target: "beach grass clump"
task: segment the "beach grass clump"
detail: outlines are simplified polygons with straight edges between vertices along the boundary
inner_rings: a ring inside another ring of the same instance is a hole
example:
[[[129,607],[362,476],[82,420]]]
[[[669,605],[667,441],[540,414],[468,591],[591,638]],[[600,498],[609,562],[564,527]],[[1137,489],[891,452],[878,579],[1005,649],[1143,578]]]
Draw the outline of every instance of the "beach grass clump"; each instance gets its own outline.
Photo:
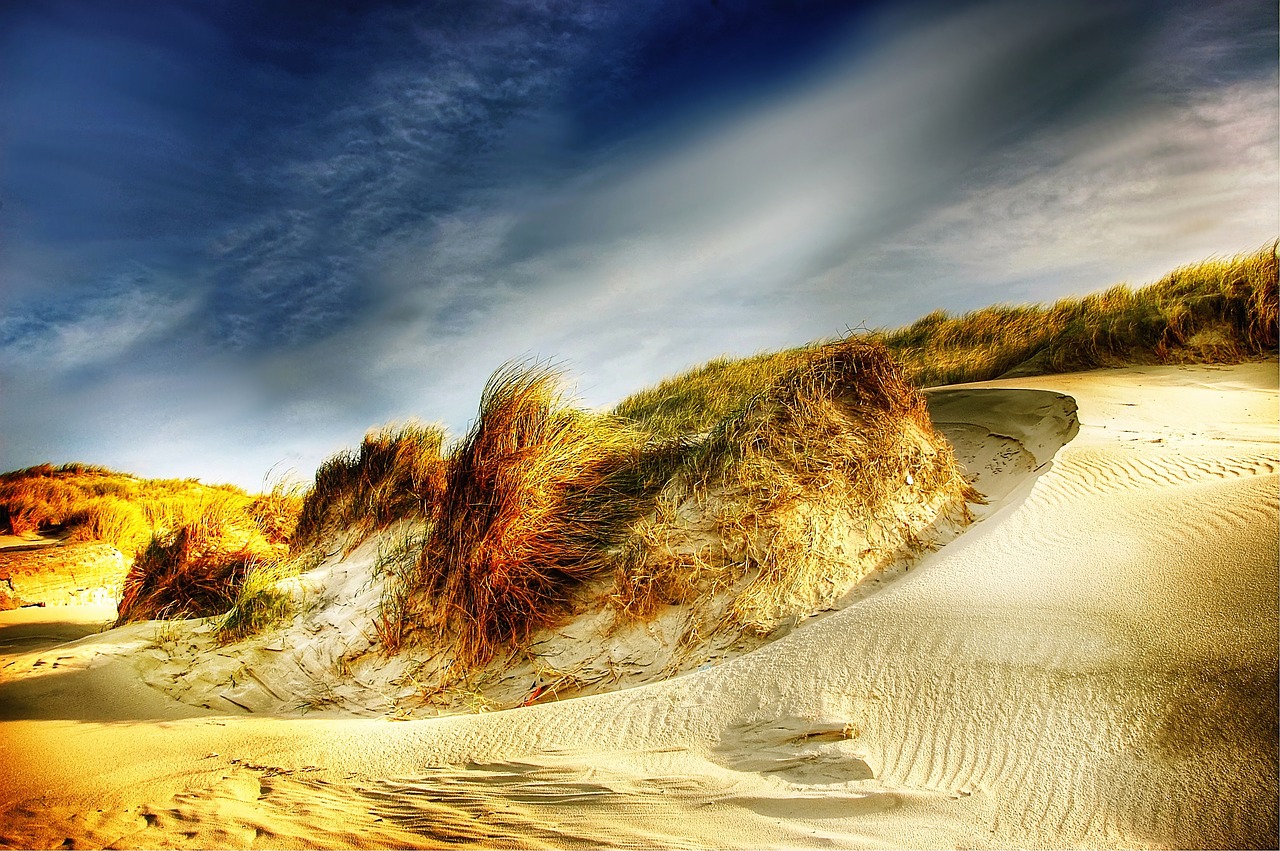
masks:
[[[444,468],[442,449],[446,434],[441,426],[411,423],[398,426],[387,426],[367,434],[358,449],[340,452],[326,460],[317,470],[314,484],[304,497],[292,539],[294,551],[319,543],[327,535],[337,532],[351,532],[354,536],[350,546],[356,545],[374,531],[401,519],[422,516],[436,503],[443,488]]]
[[[535,630],[555,625],[571,611],[574,589],[609,565],[609,551],[642,501],[643,476],[635,472],[643,438],[616,418],[574,409],[563,396],[559,373],[541,365],[511,364],[495,372],[483,392],[478,416],[468,434],[449,452],[445,483],[421,557],[413,606],[422,624],[451,638],[463,665],[481,665],[499,654],[519,648]]]
[[[225,613],[234,605],[242,583],[253,570],[280,564],[288,555],[288,545],[269,543],[251,517],[233,512],[225,499],[205,502],[206,513],[175,528],[153,535],[146,547],[138,553],[126,577],[118,610],[117,625],[139,620],[202,617]]]
[[[267,558],[254,557],[247,563],[234,586],[234,595],[230,607],[216,623],[217,637],[224,643],[234,642],[281,624],[298,610],[298,596],[294,589],[287,587],[288,581],[319,565],[321,558],[315,550],[281,557],[277,549]]]
[[[614,602],[623,613],[644,619],[664,604],[686,603],[700,596],[735,588],[731,617],[738,625],[766,633],[783,618],[824,605],[891,556],[918,549],[928,528],[944,516],[961,523],[968,521],[966,503],[979,497],[962,476],[949,444],[934,431],[923,398],[884,345],[877,341],[854,337],[817,347],[792,358],[790,366],[687,450],[684,463],[659,495],[654,512],[635,527],[637,535],[618,564]]]

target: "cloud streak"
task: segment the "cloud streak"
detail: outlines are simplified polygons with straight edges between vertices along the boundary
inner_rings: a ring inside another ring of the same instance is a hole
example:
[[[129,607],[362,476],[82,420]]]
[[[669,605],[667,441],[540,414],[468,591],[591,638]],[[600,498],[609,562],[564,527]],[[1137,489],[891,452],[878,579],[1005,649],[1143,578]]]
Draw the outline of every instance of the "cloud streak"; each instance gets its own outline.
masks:
[[[1279,231],[1274,20],[1243,1],[1203,10],[1197,4],[976,2],[957,6],[828,3],[637,6],[613,3],[390,4],[319,12],[305,24],[268,2],[251,10],[173,8],[158,22],[64,3],[78,15],[49,15],[40,6],[0,27],[20,83],[0,93],[17,157],[4,169],[0,275],[15,283],[0,295],[1,467],[76,457],[157,473],[232,478],[253,486],[280,459],[304,472],[372,424],[414,414],[464,428],[489,371],[513,356],[556,357],[580,377],[585,401],[598,406],[706,358],[798,344],[858,325],[897,325],[938,307],[957,310],[1003,300],[1043,299],[1156,276],[1179,262],[1256,247]],[[100,103],[87,126],[76,125],[79,104]],[[136,450],[141,422],[151,451]]]

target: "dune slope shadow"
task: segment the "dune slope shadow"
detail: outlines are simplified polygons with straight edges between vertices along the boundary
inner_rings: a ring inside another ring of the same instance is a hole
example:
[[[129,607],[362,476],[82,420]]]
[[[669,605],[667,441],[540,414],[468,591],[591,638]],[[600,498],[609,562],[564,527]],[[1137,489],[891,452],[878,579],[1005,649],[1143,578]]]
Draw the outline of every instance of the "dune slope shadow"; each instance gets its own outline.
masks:
[[[1076,401],[1068,395],[1044,390],[975,388],[935,388],[926,392],[930,415],[936,428],[947,437],[975,487],[983,494],[989,507],[978,515],[985,516],[1003,503],[1029,476],[1045,472],[1057,451],[1075,438],[1080,429]]]

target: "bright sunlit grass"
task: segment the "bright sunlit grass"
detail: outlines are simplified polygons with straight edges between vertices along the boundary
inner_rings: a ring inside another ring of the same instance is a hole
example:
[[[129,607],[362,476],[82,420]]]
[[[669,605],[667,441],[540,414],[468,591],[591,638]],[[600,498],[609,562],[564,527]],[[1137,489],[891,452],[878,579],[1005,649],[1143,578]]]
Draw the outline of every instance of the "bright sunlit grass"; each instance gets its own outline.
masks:
[[[1229,259],[1216,259],[1180,268],[1156,283],[1136,290],[1123,285],[1080,298],[1064,299],[1051,305],[993,306],[956,317],[936,310],[904,329],[872,331],[866,337],[883,341],[913,383],[920,387],[989,380],[1014,371],[1023,375],[1064,372],[1137,363],[1232,362],[1275,351],[1277,344],[1277,262],[1275,244]],[[732,360],[724,357],[627,397],[613,411],[656,437],[673,438],[707,431],[771,380],[793,366],[805,348]]]
[[[938,516],[964,522],[975,493],[961,477],[949,445],[932,430],[918,387],[1136,363],[1231,362],[1275,351],[1277,344],[1277,263],[1275,244],[1252,254],[1185,267],[1137,291],[1124,286],[1048,305],[990,307],[957,317],[934,311],[908,327],[740,359],[721,358],[627,398],[608,415],[581,410],[562,394],[560,375],[539,364],[509,364],[491,377],[470,433],[451,443],[439,426],[408,424],[369,432],[357,448],[324,461],[305,497],[282,486],[261,495],[185,480],[146,480],[87,465],[45,465],[0,476],[0,523],[15,535],[38,530],[111,543],[136,559],[125,583],[119,620],[219,614],[223,639],[239,638],[287,616],[291,602],[280,581],[318,562],[335,540],[348,548],[401,520],[411,521],[394,555],[381,559],[390,578],[378,633],[389,650],[406,640],[446,641],[462,666],[475,666],[520,650],[534,633],[569,618],[582,585],[613,582],[609,598],[619,618],[648,619],[664,605],[685,603],[734,586],[738,595],[729,616],[743,629],[768,630],[780,614],[819,602],[818,590],[849,557],[812,540],[815,522],[849,537],[868,564],[919,545],[916,535]],[[691,522],[715,540],[691,542]]]

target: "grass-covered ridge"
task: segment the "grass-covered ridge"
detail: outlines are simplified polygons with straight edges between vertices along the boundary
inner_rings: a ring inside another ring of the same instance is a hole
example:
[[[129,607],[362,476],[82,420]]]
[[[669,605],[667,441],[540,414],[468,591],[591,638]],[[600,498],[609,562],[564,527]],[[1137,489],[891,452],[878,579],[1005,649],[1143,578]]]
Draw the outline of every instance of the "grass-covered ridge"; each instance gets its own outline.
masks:
[[[555,372],[539,364],[509,364],[490,379],[469,433],[452,441],[440,426],[412,424],[378,429],[320,466],[305,497],[280,490],[263,496],[190,482],[153,482],[82,465],[33,468],[0,477],[0,520],[13,530],[58,529],[83,538],[108,540],[137,556],[120,605],[120,619],[220,614],[228,638],[252,632],[288,613],[278,582],[395,524],[407,521],[387,582],[378,634],[389,652],[405,641],[435,642],[467,668],[523,651],[535,634],[571,618],[588,592],[608,601],[618,623],[654,618],[665,606],[722,600],[715,627],[767,633],[788,618],[815,611],[863,576],[925,544],[934,524],[963,524],[974,493],[960,475],[949,445],[931,428],[919,387],[1134,363],[1228,362],[1274,352],[1277,344],[1277,265],[1274,245],[1252,254],[1185,267],[1146,288],[1121,287],[1045,306],[996,306],[955,317],[937,311],[897,331],[876,331],[736,360],[724,357],[633,395],[606,414],[576,408]]]
[[[712,600],[705,627],[766,635],[786,620],[829,604],[854,581],[916,547],[936,522],[967,522],[966,502],[977,497],[961,476],[949,445],[932,428],[922,398],[881,343],[852,338],[807,350],[704,437],[659,441],[619,417],[576,409],[562,393],[560,375],[538,365],[510,364],[492,376],[470,432],[445,450],[443,489],[423,505],[417,559],[407,570],[402,553],[384,607],[380,636],[392,648],[406,639],[445,647],[464,670],[521,652],[539,631],[553,628],[572,616],[586,595],[607,601],[619,623],[651,618],[666,605]]]
[[[233,517],[258,529],[260,534],[274,541],[287,540],[292,533],[297,501],[279,489],[272,493],[252,495],[233,485],[206,485],[194,479],[147,479],[89,464],[71,463],[58,466],[46,464],[0,474],[0,530],[9,534],[54,533],[75,541],[101,541],[111,544],[130,557],[145,548],[153,535],[162,535],[212,516]]]
[[[917,387],[990,380],[1012,372],[1023,375],[1065,372],[1137,363],[1234,362],[1277,350],[1277,246],[1274,242],[1258,251],[1228,259],[1211,260],[1177,269],[1156,283],[1137,289],[1122,285],[1098,293],[1044,305],[988,307],[956,317],[937,310],[904,329],[871,331],[864,337],[884,343]],[[810,347],[737,359],[721,358],[627,397],[613,411],[656,437],[671,438],[707,431],[776,376],[793,367]]]
[[[119,612],[121,621],[169,615],[214,614],[228,609],[246,573],[282,561],[287,554],[302,499],[283,485],[263,494],[250,494],[233,485],[205,485],[194,479],[147,479],[93,465],[73,463],[56,466],[45,464],[0,475],[0,530],[13,534],[42,533],[56,535],[69,542],[101,541],[116,547],[133,563],[124,583]]]

